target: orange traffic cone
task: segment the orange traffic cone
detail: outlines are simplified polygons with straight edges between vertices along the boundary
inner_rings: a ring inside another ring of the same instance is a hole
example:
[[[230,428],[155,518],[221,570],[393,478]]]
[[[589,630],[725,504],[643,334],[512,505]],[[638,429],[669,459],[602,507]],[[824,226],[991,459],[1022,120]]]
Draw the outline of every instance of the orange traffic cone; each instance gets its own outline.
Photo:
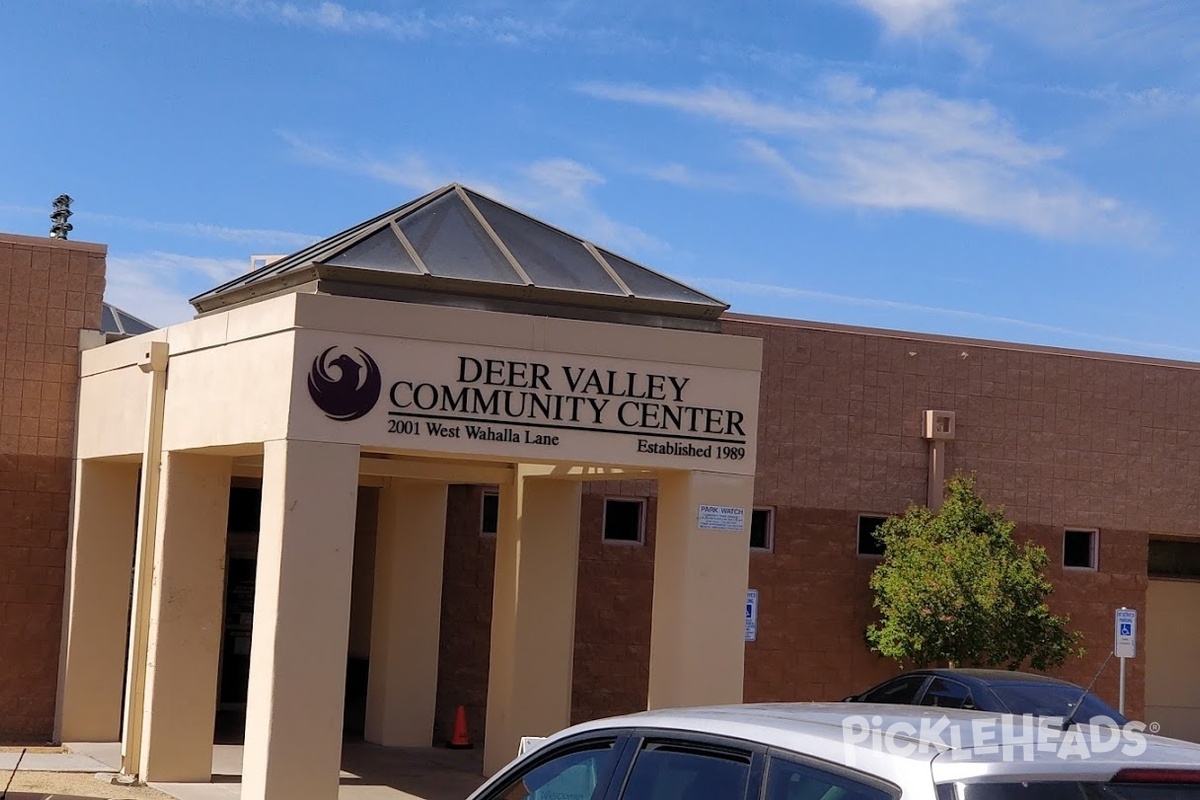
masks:
[[[469,738],[465,708],[463,705],[459,705],[457,709],[453,731],[451,739],[446,746],[451,749],[471,749],[473,746]]]

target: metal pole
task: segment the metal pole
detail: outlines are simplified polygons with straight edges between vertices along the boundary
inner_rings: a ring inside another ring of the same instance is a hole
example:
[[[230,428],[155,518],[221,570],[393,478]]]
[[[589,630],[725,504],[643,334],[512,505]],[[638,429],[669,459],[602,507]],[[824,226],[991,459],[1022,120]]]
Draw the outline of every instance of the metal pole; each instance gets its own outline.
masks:
[[[1126,674],[1126,658],[1122,657],[1120,660],[1119,685],[1119,705],[1118,710],[1123,716],[1125,713],[1125,696]]]

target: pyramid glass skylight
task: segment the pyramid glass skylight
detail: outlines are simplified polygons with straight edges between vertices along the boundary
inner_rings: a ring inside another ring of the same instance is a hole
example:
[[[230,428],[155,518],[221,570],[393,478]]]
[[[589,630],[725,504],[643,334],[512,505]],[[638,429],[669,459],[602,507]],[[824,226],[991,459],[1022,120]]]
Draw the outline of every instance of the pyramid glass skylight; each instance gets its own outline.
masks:
[[[251,272],[192,300],[198,311],[204,313],[307,286],[314,291],[353,294],[355,286],[375,288],[361,295],[427,303],[438,297],[490,303],[503,311],[506,303],[534,304],[531,309],[589,308],[588,318],[603,318],[602,311],[657,319],[684,318],[713,321],[728,307],[725,303],[457,184],[452,184]]]

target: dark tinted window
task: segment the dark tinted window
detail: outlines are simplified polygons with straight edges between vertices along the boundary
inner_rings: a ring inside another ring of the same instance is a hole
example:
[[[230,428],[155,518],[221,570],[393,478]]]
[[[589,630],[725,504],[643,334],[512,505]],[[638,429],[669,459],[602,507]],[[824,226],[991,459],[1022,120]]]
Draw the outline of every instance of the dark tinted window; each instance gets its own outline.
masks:
[[[498,509],[499,497],[497,492],[485,491],[482,496],[481,513],[481,533],[486,534],[496,534],[498,529]]]
[[[605,500],[603,539],[609,541],[621,541],[638,542],[642,541],[643,502],[639,500],[610,499]]]
[[[752,510],[750,540],[750,548],[770,550],[773,544],[773,509],[765,508],[756,508]]]
[[[885,800],[891,797],[889,793],[877,787],[865,784],[844,776],[777,758],[772,758],[768,772],[766,800],[821,800],[826,797],[838,800]]]
[[[749,773],[750,761],[749,754],[681,743],[658,743],[650,742],[638,753],[621,797],[625,800],[736,800],[745,796]]]
[[[921,705],[949,708],[960,708],[971,706],[969,702],[971,695],[969,690],[964,684],[938,677],[934,677],[931,681],[922,698]]]
[[[1200,579],[1200,542],[1177,540],[1150,540],[1149,545],[1149,558],[1148,571],[1150,576]]]
[[[1096,532],[1091,530],[1065,530],[1064,535],[1064,550],[1063,563],[1065,567],[1088,568],[1093,570],[1096,566]]]
[[[262,493],[261,488],[243,487],[231,487],[230,494],[228,516],[228,531],[237,533],[258,532],[260,528],[261,497]]]
[[[992,684],[992,691],[1012,714],[1027,714],[1066,718],[1071,712],[1083,693],[1081,688],[1068,685],[1032,683]],[[1125,719],[1093,693],[1088,693],[1083,699],[1082,707],[1073,719],[1084,721],[1097,717],[1105,717],[1124,725]]]
[[[604,742],[571,751],[539,761],[533,768],[519,774],[505,784],[504,788],[489,797],[497,800],[589,800],[602,793],[596,791],[612,751],[612,742]]]
[[[914,703],[917,693],[928,677],[923,675],[916,676],[904,676],[888,682],[872,690],[861,698],[865,702],[899,704],[910,704]]]
[[[860,515],[858,523],[858,539],[857,552],[861,555],[883,555],[885,551],[883,543],[877,540],[874,535],[878,528],[886,521],[887,517],[880,516]]]

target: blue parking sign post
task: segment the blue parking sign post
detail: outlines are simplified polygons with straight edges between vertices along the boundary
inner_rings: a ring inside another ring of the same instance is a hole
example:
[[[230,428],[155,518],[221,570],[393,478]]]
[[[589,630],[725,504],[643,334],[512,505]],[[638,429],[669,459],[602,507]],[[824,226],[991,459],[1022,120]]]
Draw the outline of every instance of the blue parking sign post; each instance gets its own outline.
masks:
[[[1121,607],[1115,611],[1114,628],[1114,653],[1120,660],[1119,687],[1119,700],[1118,711],[1124,716],[1125,710],[1126,659],[1136,657],[1137,610]]]
[[[751,642],[756,641],[757,635],[758,590],[749,589],[747,593],[745,624],[745,641]]]

